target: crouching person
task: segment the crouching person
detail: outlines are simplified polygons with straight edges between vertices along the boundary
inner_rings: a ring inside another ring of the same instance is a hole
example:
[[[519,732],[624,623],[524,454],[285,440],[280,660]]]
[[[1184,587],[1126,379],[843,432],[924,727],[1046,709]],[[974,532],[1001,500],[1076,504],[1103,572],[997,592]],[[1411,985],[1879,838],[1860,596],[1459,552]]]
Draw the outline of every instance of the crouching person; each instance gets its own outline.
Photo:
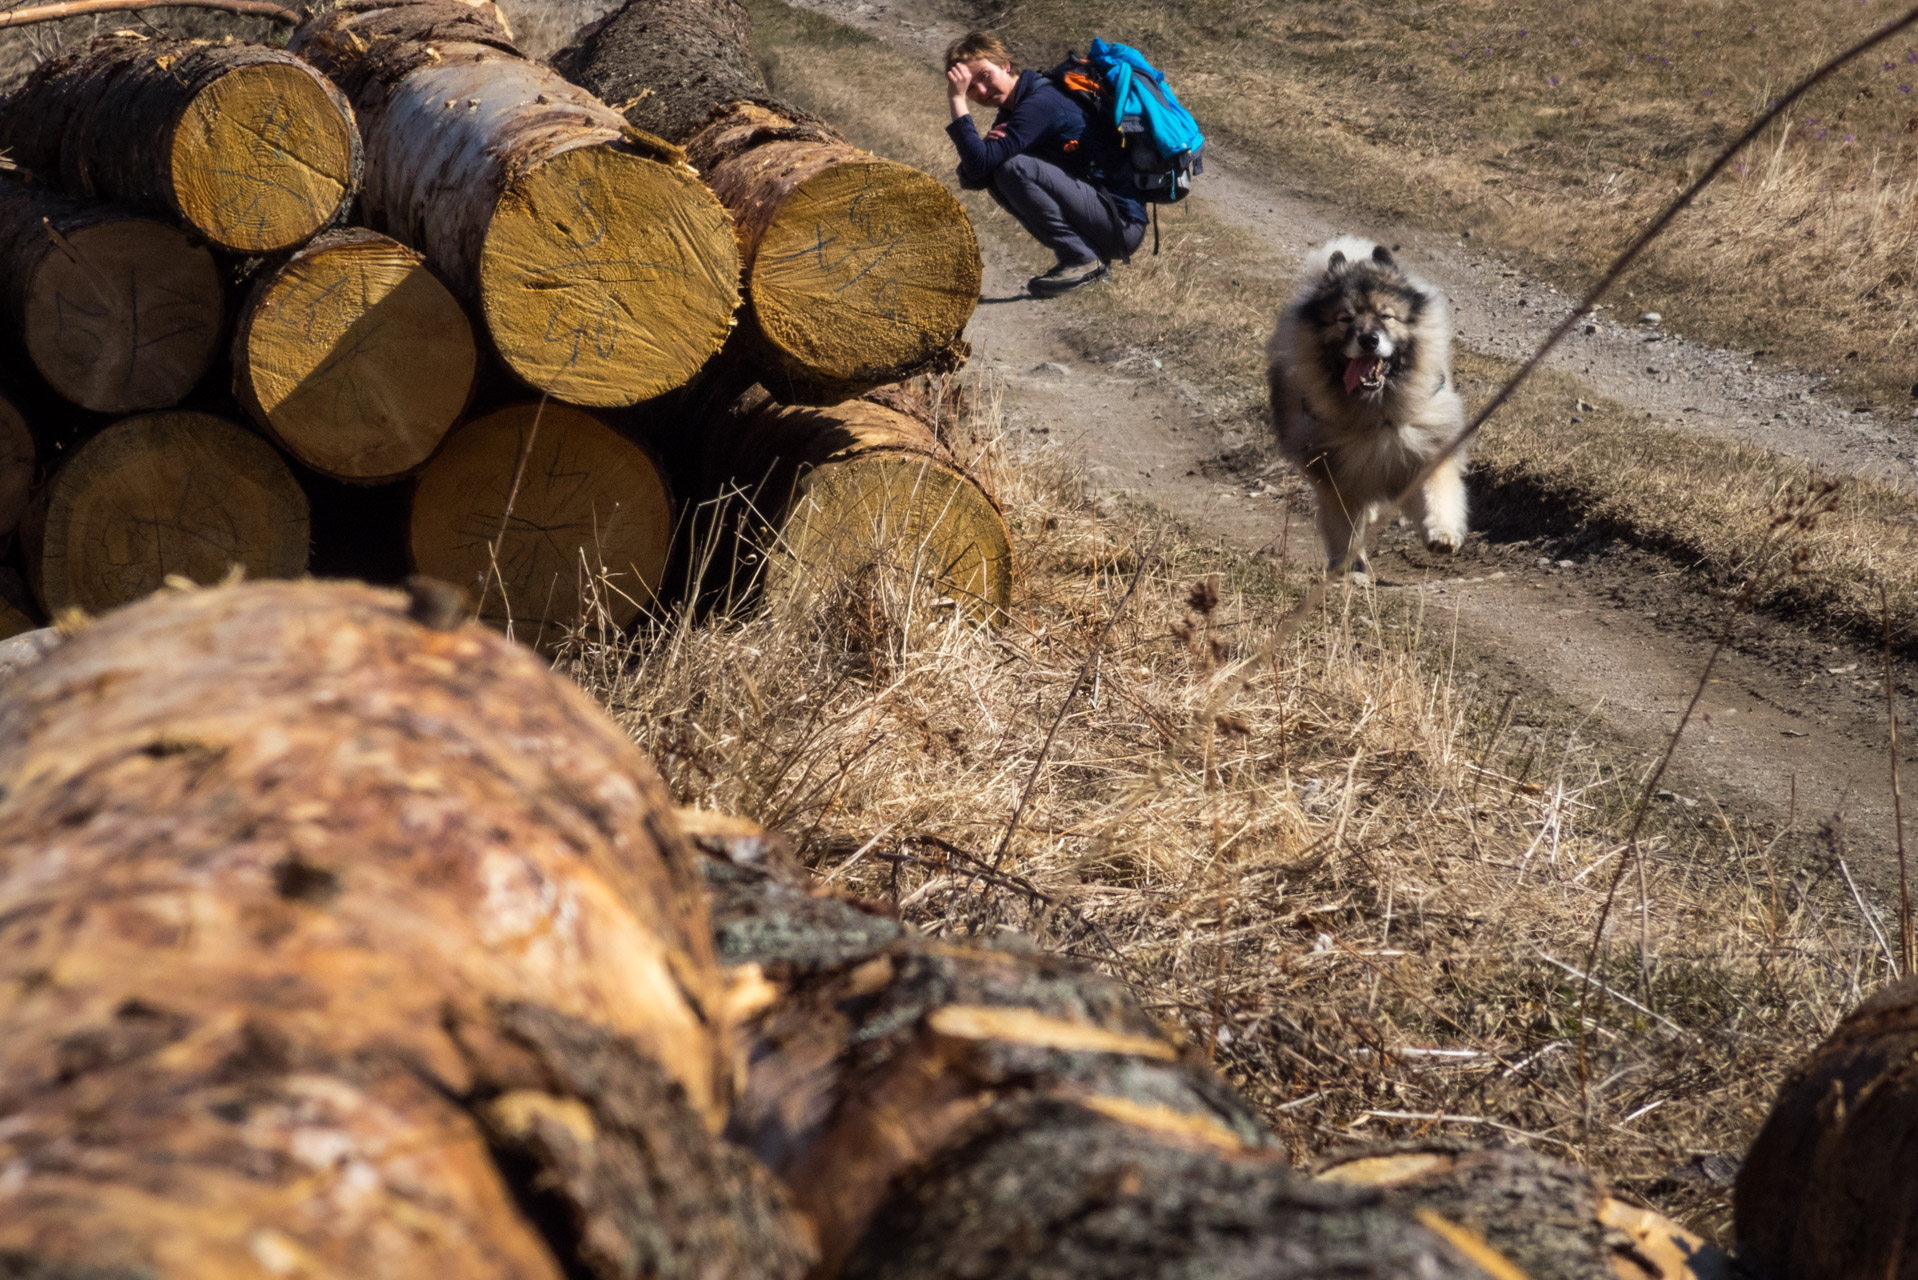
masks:
[[[1003,43],[990,33],[974,32],[953,43],[946,56],[951,122],[947,130],[959,154],[958,175],[965,189],[983,189],[1058,258],[1055,267],[1028,282],[1032,295],[1049,298],[1109,277],[1112,260],[1127,260],[1143,239],[1148,215],[1139,200],[1111,191],[1104,174],[1110,160],[1083,108],[1045,76],[1032,70],[1018,71]],[[992,129],[981,139],[972,122],[967,99],[999,108]]]

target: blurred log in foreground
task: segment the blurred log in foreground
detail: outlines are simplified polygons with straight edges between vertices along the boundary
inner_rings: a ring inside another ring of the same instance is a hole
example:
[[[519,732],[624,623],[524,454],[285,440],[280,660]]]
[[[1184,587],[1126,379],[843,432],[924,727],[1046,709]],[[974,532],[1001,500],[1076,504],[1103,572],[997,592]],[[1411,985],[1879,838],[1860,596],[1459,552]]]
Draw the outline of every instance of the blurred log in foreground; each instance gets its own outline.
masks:
[[[764,592],[772,599],[804,599],[828,589],[891,590],[912,579],[929,578],[973,618],[996,622],[1010,605],[1014,580],[1010,532],[997,505],[916,417],[884,405],[860,399],[827,408],[782,407],[757,390],[743,398],[714,424],[707,436],[703,488],[711,495],[738,488],[754,502]]]
[[[735,966],[735,990],[758,993],[745,1009],[749,1073],[728,1131],[781,1176],[818,1233],[823,1260],[813,1276],[871,1280],[1204,1277],[1208,1280],[1302,1280],[1335,1275],[1360,1280],[1515,1276],[1472,1230],[1433,1215],[1429,1224],[1391,1206],[1378,1190],[1319,1184],[1292,1171],[1242,1100],[1195,1055],[1169,1041],[1126,988],[1055,956],[933,942],[848,900],[818,893],[773,839],[740,822],[681,815],[704,859],[721,962]]]
[[[0,108],[0,146],[36,179],[76,195],[93,195],[178,219],[221,250],[244,255],[270,254],[293,248],[340,219],[360,183],[361,141],[343,96],[327,79],[294,55],[264,46],[155,39],[124,33],[105,37],[40,67]]]
[[[963,207],[940,182],[920,170],[855,149],[819,119],[775,99],[758,71],[750,46],[750,20],[739,0],[632,0],[587,29],[553,61],[565,75],[609,102],[620,103],[631,124],[679,145],[735,218],[746,283],[746,354],[765,367],[752,371],[777,397],[790,403],[828,403],[919,373],[949,359],[979,297],[981,265],[975,234]]]
[[[626,406],[680,387],[722,347],[738,303],[738,257],[726,212],[673,148],[634,134],[616,112],[546,68],[520,58],[492,5],[449,0],[350,1],[312,17],[295,32],[290,46],[335,77],[355,104],[367,144],[367,176],[361,204],[367,224],[415,247],[474,308],[508,367],[528,385],[582,406]]]
[[[1908,978],[1869,997],[1782,1083],[1774,1106],[1739,1171],[1734,1197],[1737,1252],[1741,1262],[1768,1280],[1837,1280],[1868,1276],[1907,1280],[1918,1275],[1918,980]]]
[[[603,615],[612,627],[626,627],[652,602],[664,579],[674,528],[673,501],[661,471],[646,451],[582,409],[550,402],[505,407],[459,427],[421,473],[413,493],[409,539],[412,563],[420,572],[460,584],[481,604],[481,617],[533,645],[551,645],[570,628]]]
[[[379,233],[355,228],[323,235],[255,283],[237,326],[232,355],[236,396],[252,418],[306,465],[328,476],[356,483],[378,483],[398,479],[422,464],[467,407],[478,370],[477,347],[465,312],[416,252]]]
[[[797,1276],[807,1259],[774,1186],[751,1161],[714,1138],[732,1078],[718,981],[696,880],[656,775],[618,729],[531,654],[476,626],[439,629],[434,598],[307,582],[166,593],[96,622],[8,680],[0,700],[0,1082],[0,1274],[211,1280],[267,1275],[524,1280]]]
[[[1431,1142],[1345,1156],[1321,1163],[1318,1176],[1329,1182],[1382,1189],[1389,1203],[1415,1216],[1422,1210],[1471,1229],[1532,1280],[1733,1280],[1730,1258],[1660,1214],[1619,1201],[1591,1172],[1517,1148],[1476,1149],[1459,1143]]]
[[[269,443],[236,424],[203,412],[171,411],[124,419],[94,436],[68,458],[37,497],[22,529],[26,566],[36,595],[51,617],[74,607],[96,614],[156,591],[170,576],[205,584],[220,581],[237,565],[251,578],[287,578],[305,572],[311,519],[307,500],[289,467]]]
[[[65,197],[17,182],[0,180],[0,279],[5,281],[7,315],[32,365],[58,395],[91,411],[118,414],[171,407],[184,398],[208,371],[217,352],[223,327],[224,285],[211,252],[176,227],[105,204]]]

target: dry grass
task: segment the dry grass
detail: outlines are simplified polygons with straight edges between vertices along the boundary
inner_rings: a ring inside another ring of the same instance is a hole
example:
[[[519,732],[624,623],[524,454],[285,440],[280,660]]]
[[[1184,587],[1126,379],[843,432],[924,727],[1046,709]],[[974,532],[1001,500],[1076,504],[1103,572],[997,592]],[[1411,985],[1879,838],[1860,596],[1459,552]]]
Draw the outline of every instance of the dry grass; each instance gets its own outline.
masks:
[[[1439,1129],[1578,1157],[1715,1233],[1727,1217],[1722,1190],[1664,1177],[1699,1152],[1741,1151],[1782,1072],[1885,968],[1871,941],[1849,922],[1835,875],[1776,866],[1752,834],[1720,814],[1706,831],[1657,834],[1646,845],[1646,897],[1629,878],[1596,968],[1618,997],[1580,1011],[1581,971],[1620,851],[1608,833],[1637,780],[1608,777],[1573,728],[1515,726],[1459,695],[1444,669],[1446,617],[1393,614],[1360,595],[1335,599],[1283,643],[1277,627],[1305,584],[1284,566],[1207,551],[1140,512],[1102,519],[1063,453],[1004,441],[989,385],[951,431],[1005,502],[1025,577],[1011,627],[976,628],[885,572],[854,575],[841,593],[808,609],[663,617],[631,643],[603,636],[574,645],[567,662],[662,766],[680,802],[745,813],[794,833],[810,863],[837,886],[887,902],[930,931],[975,934],[1011,926],[1125,976],[1260,1103],[1300,1159],[1347,1143]],[[994,875],[995,852],[1030,782],[1029,802]]]
[[[1017,48],[1039,65],[1094,33],[1135,43],[1157,55],[1204,124],[1242,150],[1276,163],[1344,206],[1476,235],[1565,281],[1584,281],[1772,97],[1814,66],[1905,8],[1901,3],[1780,4],[1767,0],[1716,0],[1680,5],[1650,0],[1572,6],[1544,0],[1436,0],[1416,5],[1353,5],[1340,0],[1202,0],[1180,5],[1117,5],[1108,0],[1013,0],[997,9]],[[1814,371],[1832,371],[1846,390],[1883,402],[1908,404],[1913,373],[1906,346],[1918,301],[1918,38],[1899,41],[1825,85],[1652,251],[1621,302],[1660,311],[1687,333],[1725,345],[1761,348]]]

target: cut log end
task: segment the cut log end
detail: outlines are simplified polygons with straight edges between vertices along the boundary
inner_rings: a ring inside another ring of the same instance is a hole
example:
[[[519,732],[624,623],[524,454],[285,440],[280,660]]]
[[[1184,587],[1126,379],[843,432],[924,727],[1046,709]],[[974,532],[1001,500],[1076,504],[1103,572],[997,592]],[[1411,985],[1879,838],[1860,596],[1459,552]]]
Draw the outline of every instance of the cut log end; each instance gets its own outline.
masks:
[[[204,584],[220,581],[237,565],[251,578],[284,578],[303,573],[308,555],[309,513],[306,499],[287,464],[269,444],[235,424],[208,414],[182,411],[151,414],[118,422],[85,444],[50,482],[28,533],[28,567],[43,605],[52,616],[74,606],[96,614],[150,593],[176,574]]]
[[[802,382],[850,394],[913,374],[949,348],[978,304],[982,265],[966,213],[949,191],[930,175],[898,163],[871,157],[833,165],[805,180],[786,198],[764,231],[752,261],[748,291],[761,336],[777,363]]]
[[[972,616],[993,621],[1010,605],[1013,575],[1010,538],[1002,515],[980,489],[952,468],[921,453],[883,451],[823,464],[804,477],[768,559],[765,590],[773,599],[809,599],[831,583],[871,583],[875,575],[928,578]]]
[[[56,239],[53,250],[42,255],[23,291],[22,327],[29,359],[53,389],[64,398],[95,412],[122,414],[172,406],[186,396],[212,365],[222,330],[225,293],[213,255],[175,227],[145,218],[119,217],[79,227]]]
[[[673,529],[671,498],[658,467],[644,450],[581,409],[551,403],[505,407],[459,428],[419,476],[409,524],[412,560],[417,571],[467,587],[481,604],[481,618],[534,643],[549,643],[599,609],[616,627],[630,624],[653,598],[664,577]]]
[[[294,248],[334,221],[356,184],[358,138],[342,98],[311,69],[289,60],[241,66],[217,78],[187,105],[173,135],[171,163],[173,189],[183,217],[218,246],[235,253],[266,254]]]
[[[490,332],[505,362],[522,381],[570,402],[599,407],[630,405],[682,386],[724,344],[738,301],[738,254],[726,212],[689,171],[612,146],[592,145],[564,152],[517,181],[491,218],[480,260],[480,301]]]
[[[423,464],[467,407],[479,361],[472,329],[456,299],[412,250],[376,233],[356,231],[323,238],[258,285],[235,343],[235,385],[250,413],[304,463],[325,474],[359,484],[397,479]]]

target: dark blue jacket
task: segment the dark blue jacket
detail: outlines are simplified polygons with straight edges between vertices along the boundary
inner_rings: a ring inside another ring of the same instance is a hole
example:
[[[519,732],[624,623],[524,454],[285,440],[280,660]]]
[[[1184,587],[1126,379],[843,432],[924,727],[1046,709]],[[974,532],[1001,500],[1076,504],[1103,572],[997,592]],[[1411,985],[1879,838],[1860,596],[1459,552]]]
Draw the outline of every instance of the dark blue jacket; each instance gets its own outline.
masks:
[[[999,110],[992,129],[1004,131],[999,139],[981,139],[969,117],[953,120],[947,130],[959,154],[958,174],[962,188],[974,190],[988,187],[994,170],[1016,155],[1029,154],[1056,165],[1070,175],[1097,186],[1109,197],[1127,223],[1145,223],[1147,215],[1140,201],[1110,190],[1094,138],[1087,137],[1089,122],[1083,108],[1038,71],[1022,71],[1008,105]]]

